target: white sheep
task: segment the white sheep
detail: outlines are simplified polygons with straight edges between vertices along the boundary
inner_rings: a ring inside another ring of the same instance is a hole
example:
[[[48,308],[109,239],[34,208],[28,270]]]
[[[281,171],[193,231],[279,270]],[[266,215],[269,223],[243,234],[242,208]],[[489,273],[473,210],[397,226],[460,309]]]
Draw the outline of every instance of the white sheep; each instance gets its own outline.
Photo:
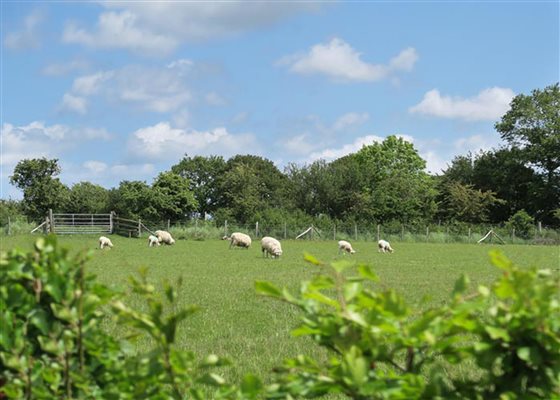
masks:
[[[149,247],[158,246],[160,246],[160,243],[157,237],[153,235],[151,235],[148,237],[148,241]]]
[[[240,232],[236,232],[231,234],[230,240],[230,244],[229,248],[236,247],[243,247],[247,249],[251,246],[252,241],[250,237],[246,234]]]
[[[355,251],[352,247],[352,246],[348,241],[340,240],[338,243],[338,247],[339,251],[338,252],[340,255],[341,251],[343,251],[354,255]]]
[[[378,243],[379,252],[387,252],[387,251],[391,253],[394,251],[391,246],[390,243],[384,240],[379,240]]]
[[[175,242],[170,233],[166,231],[161,230],[157,230],[156,232],[155,230],[155,236],[156,234],[159,243],[165,243],[163,244],[173,245]]]
[[[276,239],[271,237],[263,237],[261,241],[261,249],[264,257],[270,254],[273,259],[282,255],[282,250],[280,242]]]
[[[110,239],[104,236],[100,236],[102,237],[99,237],[99,245],[100,249],[104,249],[102,248],[106,247],[112,248],[113,246],[113,245]]]

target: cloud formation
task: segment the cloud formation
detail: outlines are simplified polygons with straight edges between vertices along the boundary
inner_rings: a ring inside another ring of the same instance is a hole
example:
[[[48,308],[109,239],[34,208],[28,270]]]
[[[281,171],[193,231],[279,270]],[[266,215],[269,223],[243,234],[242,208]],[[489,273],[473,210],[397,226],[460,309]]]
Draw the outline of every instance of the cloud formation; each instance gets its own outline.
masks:
[[[187,86],[188,70],[193,63],[187,60],[179,60],[161,68],[137,66],[133,65],[110,71],[99,71],[95,73],[78,77],[74,80],[71,91],[64,95],[61,106],[62,109],[83,114],[87,112],[88,99],[94,96],[100,96],[106,100],[115,103],[126,104],[142,110],[160,113],[175,112],[182,108],[192,97],[190,90]]]
[[[111,2],[107,1],[100,4],[111,10],[100,13],[95,29],[91,30],[74,23],[69,24],[64,31],[63,40],[68,43],[75,43],[94,48],[111,49],[126,49],[136,53],[152,56],[164,56],[170,54],[183,42],[199,42],[239,34],[243,32],[268,26],[297,13],[316,10],[320,5],[303,2],[252,2],[249,8],[244,1],[233,1],[224,3],[202,2]]]
[[[137,129],[129,138],[127,148],[130,155],[136,159],[144,159],[156,161],[171,160],[179,158],[186,153],[200,155],[219,154],[226,157],[240,153],[246,153],[250,148],[252,154],[258,153],[258,147],[255,138],[252,134],[230,134],[225,127],[220,127],[207,131],[190,130],[172,127],[168,122],[161,122],[155,125]]]
[[[333,38],[329,43],[314,45],[307,53],[290,55],[282,58],[277,64],[289,66],[289,71],[304,75],[324,75],[335,81],[346,82],[373,82],[388,78],[401,71],[411,71],[418,59],[418,54],[414,48],[408,48],[403,50],[386,64],[374,64],[363,61],[361,54],[340,38]]]
[[[413,107],[409,108],[409,113],[427,115],[444,118],[455,119],[461,119],[469,121],[495,120],[501,117],[509,108],[509,103],[516,94],[509,88],[492,87],[481,91],[478,95],[468,98],[446,96],[441,94],[437,89],[430,90],[424,96],[421,102]]]
[[[15,50],[22,50],[36,48],[40,46],[40,36],[39,27],[46,17],[38,10],[34,10],[27,16],[25,18],[23,22],[23,26],[21,30],[7,33],[4,40],[4,44],[7,48]]]
[[[67,43],[81,44],[88,47],[104,49],[127,49],[137,53],[149,55],[159,56],[168,54],[177,47],[178,41],[174,38],[167,35],[155,33],[147,29],[141,28],[136,15],[127,11],[118,13],[116,12],[105,12],[100,15],[95,32],[90,32],[77,26],[75,23],[71,23],[66,26],[63,35],[63,41]]]

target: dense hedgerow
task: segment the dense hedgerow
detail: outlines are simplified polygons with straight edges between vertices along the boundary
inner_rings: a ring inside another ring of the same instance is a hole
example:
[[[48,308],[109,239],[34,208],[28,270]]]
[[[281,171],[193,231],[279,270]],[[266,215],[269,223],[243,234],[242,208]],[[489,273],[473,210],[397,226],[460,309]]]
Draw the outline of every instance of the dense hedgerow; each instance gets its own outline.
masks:
[[[292,333],[309,336],[332,354],[325,362],[302,356],[287,360],[278,368],[272,383],[265,386],[254,375],[248,375],[238,384],[227,383],[219,374],[229,363],[215,354],[199,359],[175,342],[176,330],[197,310],[196,306],[179,307],[177,299],[180,280],[176,286],[164,283],[161,293],[149,282],[145,271],[130,280],[130,292],[144,300],[143,312],[125,305],[130,293],[118,293],[97,282],[85,271],[88,255],[71,256],[58,246],[53,236],[37,240],[34,251],[25,253],[15,250],[2,254],[0,264],[0,397],[33,399],[72,398],[135,399],[182,399],[186,398],[269,399],[306,398],[335,394],[357,399],[560,399],[560,289],[558,271],[518,268],[499,253],[491,253],[492,263],[504,272],[491,286],[479,286],[471,295],[467,277],[457,280],[449,303],[417,313],[393,290],[378,290],[377,277],[369,266],[339,261],[326,265],[309,255],[305,258],[318,273],[314,279],[301,285],[300,293],[296,295],[267,282],[256,282],[257,292],[297,307],[301,313],[301,325]],[[113,317],[125,336],[119,338],[105,332],[103,320]],[[469,365],[479,372],[466,377],[448,372],[450,365]],[[150,336],[153,348],[137,351],[132,341],[142,335]]]

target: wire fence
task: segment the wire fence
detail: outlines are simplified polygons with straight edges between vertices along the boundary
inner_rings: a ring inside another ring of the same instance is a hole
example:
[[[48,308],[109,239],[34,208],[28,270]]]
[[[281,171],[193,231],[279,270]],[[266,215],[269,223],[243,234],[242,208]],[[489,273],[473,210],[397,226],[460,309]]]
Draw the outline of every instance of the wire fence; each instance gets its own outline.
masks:
[[[504,224],[493,225],[489,224],[472,225],[439,223],[424,225],[414,225],[393,223],[389,224],[362,224],[350,222],[334,224],[330,221],[312,226],[294,223],[269,223],[239,224],[225,222],[219,225],[212,221],[197,219],[178,221],[169,220],[152,222],[115,217],[113,221],[112,233],[128,237],[144,237],[158,229],[170,231],[176,239],[199,240],[221,239],[230,235],[234,232],[244,232],[257,240],[265,236],[272,236],[282,240],[294,239],[305,240],[342,240],[375,242],[381,239],[400,242],[453,243],[476,243],[491,230],[496,234],[488,237],[485,242],[497,242],[496,237],[509,244],[535,244],[560,245],[560,230],[537,224],[522,232],[518,232]],[[3,226],[0,235],[8,235],[29,234],[31,225],[22,223],[13,218],[8,218],[8,224]]]

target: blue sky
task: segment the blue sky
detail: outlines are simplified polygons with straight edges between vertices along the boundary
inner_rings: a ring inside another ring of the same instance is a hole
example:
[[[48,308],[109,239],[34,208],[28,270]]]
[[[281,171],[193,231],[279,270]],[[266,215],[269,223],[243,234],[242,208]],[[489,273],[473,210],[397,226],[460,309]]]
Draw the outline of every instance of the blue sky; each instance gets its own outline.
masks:
[[[394,133],[412,142],[427,162],[427,171],[439,174],[455,155],[498,147],[503,143],[493,128],[514,95],[551,85],[559,80],[559,2],[438,2],[179,2],[21,2],[1,1],[1,78],[2,174],[0,178],[1,198],[20,198],[22,194],[9,184],[9,177],[19,159],[45,156],[59,159],[62,167],[61,181],[69,185],[85,180],[110,188],[125,180],[151,180],[185,156],[254,154],[269,158],[281,169],[289,162],[304,164],[319,159],[333,160]]]

